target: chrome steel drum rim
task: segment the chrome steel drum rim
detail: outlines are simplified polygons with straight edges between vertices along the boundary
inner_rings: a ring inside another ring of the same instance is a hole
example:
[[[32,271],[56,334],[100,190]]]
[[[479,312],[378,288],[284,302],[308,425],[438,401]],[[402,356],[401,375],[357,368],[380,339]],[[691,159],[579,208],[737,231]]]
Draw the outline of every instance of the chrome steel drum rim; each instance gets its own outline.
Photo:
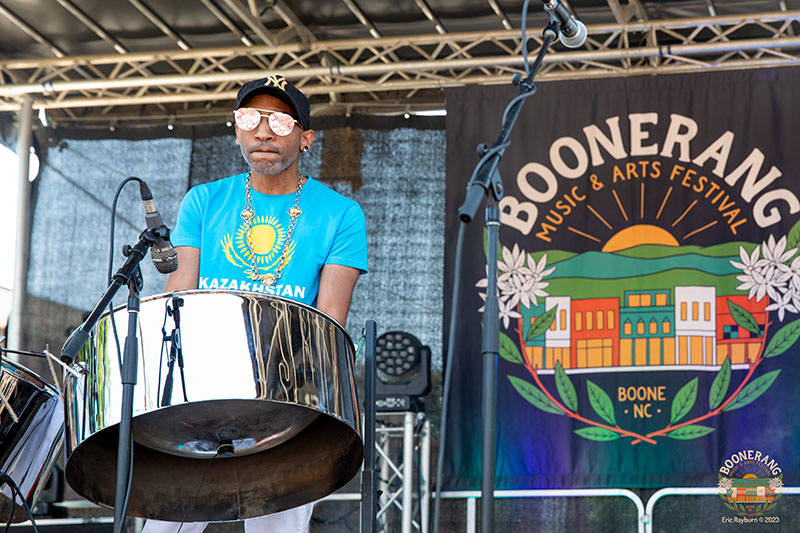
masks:
[[[162,379],[154,378],[164,362],[155,357],[152,346],[160,344],[162,317],[157,313],[172,295],[160,295],[143,299],[139,319],[141,346],[137,395],[134,400],[134,474],[128,514],[164,520],[181,520],[185,511],[187,521],[240,519],[276,512],[324,497],[349,481],[359,469],[363,455],[354,372],[354,348],[351,338],[335,320],[311,307],[287,299],[242,291],[194,291],[175,292],[185,303],[180,307],[188,402],[183,401],[180,381],[174,381],[171,407],[159,407]],[[98,334],[75,367],[85,378],[72,378],[66,386],[68,446],[67,481],[84,497],[102,505],[113,506],[115,458],[119,415],[115,413],[116,377],[119,364],[110,331]],[[123,305],[114,310],[122,339],[128,323]],[[192,509],[186,509],[205,471],[208,475]],[[232,458],[216,455],[226,440],[235,447]],[[153,323],[157,324],[158,343],[154,343]],[[99,323],[99,328],[108,321],[108,312]]]

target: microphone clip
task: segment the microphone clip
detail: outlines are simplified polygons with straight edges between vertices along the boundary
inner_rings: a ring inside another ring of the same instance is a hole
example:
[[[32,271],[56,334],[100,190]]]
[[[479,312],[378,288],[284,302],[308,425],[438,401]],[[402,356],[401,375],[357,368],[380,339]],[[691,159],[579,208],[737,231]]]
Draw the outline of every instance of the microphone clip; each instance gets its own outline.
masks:
[[[159,239],[168,240],[170,239],[170,230],[166,225],[162,225],[158,227],[149,227],[143,231],[140,235],[140,239],[144,239],[149,245],[155,244]]]
[[[563,45],[569,48],[578,48],[584,44],[588,35],[586,26],[572,15],[565,5],[558,0],[543,0],[543,6],[549,17],[550,24],[544,33],[550,31],[550,26],[554,26],[557,30],[558,34]]]

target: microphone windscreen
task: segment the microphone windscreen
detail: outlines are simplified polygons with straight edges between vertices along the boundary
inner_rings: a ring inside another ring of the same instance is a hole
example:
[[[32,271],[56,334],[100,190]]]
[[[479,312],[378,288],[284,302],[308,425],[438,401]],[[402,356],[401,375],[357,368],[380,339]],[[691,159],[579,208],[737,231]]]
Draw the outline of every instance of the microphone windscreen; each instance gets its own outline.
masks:
[[[165,250],[161,250],[151,249],[151,258],[155,267],[159,273],[168,274],[176,271],[178,267],[178,258],[177,251],[173,248],[169,248]]]
[[[575,20],[576,32],[571,36],[567,36],[563,33],[560,33],[560,39],[563,45],[569,48],[577,48],[581,46],[585,43],[588,33],[585,25],[580,20]]]

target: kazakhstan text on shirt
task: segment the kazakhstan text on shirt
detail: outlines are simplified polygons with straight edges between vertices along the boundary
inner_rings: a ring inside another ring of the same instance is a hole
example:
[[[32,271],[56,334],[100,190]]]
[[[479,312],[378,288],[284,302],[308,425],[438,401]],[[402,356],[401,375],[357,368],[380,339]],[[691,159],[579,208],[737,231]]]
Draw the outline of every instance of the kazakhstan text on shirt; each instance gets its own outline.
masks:
[[[272,286],[266,287],[262,284],[257,282],[247,282],[234,279],[221,278],[199,277],[198,289],[216,289],[239,290],[261,292],[272,295],[297,299],[302,299],[305,295],[306,287],[279,284]]]

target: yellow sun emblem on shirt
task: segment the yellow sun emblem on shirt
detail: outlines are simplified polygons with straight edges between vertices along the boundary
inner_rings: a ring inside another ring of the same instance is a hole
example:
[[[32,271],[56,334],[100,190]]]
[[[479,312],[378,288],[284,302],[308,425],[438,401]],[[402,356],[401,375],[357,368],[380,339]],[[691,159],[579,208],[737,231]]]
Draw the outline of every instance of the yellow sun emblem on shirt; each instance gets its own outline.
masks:
[[[243,269],[250,279],[255,279],[252,270],[252,257],[254,252],[259,272],[262,275],[275,270],[280,260],[286,238],[286,231],[275,217],[256,216],[252,219],[250,233],[255,250],[251,251],[243,224],[235,231],[233,238],[229,233],[220,241],[227,260],[234,265]],[[283,265],[289,262],[294,252],[295,242],[290,242]]]

